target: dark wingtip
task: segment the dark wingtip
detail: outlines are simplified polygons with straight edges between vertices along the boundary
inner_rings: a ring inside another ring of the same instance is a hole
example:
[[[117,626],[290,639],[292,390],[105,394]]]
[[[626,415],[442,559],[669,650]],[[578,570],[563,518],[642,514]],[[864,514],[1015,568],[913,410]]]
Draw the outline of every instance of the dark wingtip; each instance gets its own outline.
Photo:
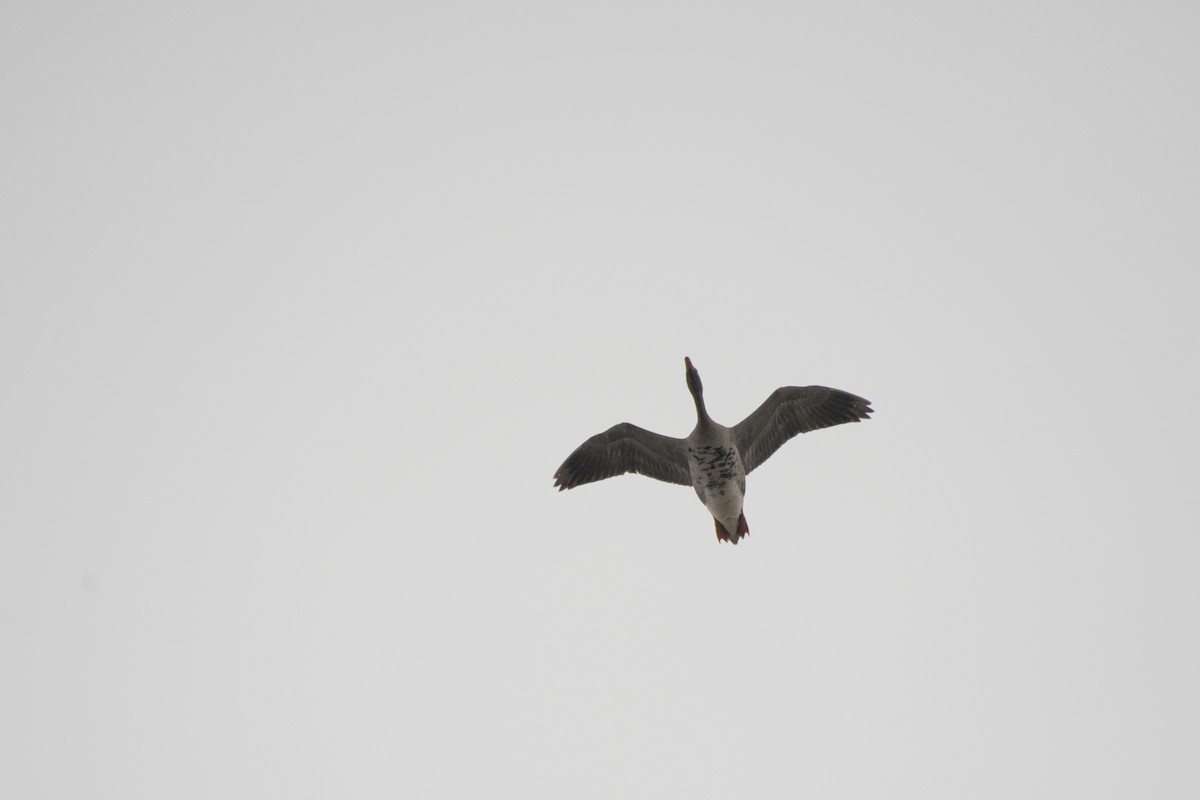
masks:
[[[855,398],[853,402],[847,409],[852,418],[851,421],[858,422],[871,418],[871,414],[875,413],[869,401],[862,398]]]

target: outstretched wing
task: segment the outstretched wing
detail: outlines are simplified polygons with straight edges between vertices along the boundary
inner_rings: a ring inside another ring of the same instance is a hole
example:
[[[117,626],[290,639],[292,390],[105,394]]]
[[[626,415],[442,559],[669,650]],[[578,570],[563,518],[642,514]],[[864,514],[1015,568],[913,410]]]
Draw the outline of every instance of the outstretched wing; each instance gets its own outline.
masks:
[[[775,390],[760,407],[733,428],[733,434],[747,474],[760,465],[790,439],[799,434],[822,428],[867,419],[872,412],[869,401],[844,391],[820,386],[784,387]]]
[[[569,456],[554,474],[555,485],[561,490],[631,472],[675,484],[692,485],[684,440],[660,435],[628,423],[621,423],[588,439]]]

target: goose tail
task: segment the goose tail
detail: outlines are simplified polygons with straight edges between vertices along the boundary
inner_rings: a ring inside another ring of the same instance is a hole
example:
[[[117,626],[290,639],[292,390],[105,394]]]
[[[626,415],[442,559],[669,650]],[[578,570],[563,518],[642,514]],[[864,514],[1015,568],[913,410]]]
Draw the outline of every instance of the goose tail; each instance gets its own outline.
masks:
[[[727,528],[722,524],[720,520],[714,519],[716,530],[716,534],[719,541],[728,541],[735,545],[744,537],[749,535],[749,530],[748,525],[744,513],[740,511],[734,534],[730,534]]]

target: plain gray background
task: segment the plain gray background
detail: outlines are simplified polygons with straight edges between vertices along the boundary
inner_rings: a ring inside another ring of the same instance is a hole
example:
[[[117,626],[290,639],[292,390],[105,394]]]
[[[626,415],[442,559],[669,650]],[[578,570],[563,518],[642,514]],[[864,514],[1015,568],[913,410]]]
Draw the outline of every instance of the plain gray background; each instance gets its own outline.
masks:
[[[0,795],[13,798],[458,797],[1192,798],[1200,795],[1200,623],[1196,399],[1200,18],[1195,3],[4,3],[0,10],[0,527]],[[631,476],[556,494],[550,475],[582,439],[622,420],[680,436],[694,423],[681,360],[688,354],[702,372],[713,417],[733,425],[780,385],[827,384],[869,397],[877,418],[797,438],[751,477],[746,510],[753,535],[736,549],[719,543],[692,491]]]

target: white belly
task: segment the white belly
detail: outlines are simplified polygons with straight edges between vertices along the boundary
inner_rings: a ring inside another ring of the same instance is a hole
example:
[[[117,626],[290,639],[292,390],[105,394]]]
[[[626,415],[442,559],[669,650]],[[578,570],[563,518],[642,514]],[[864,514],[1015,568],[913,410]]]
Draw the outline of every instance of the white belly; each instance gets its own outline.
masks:
[[[689,446],[688,450],[690,471],[694,488],[699,498],[716,518],[725,525],[731,518],[735,525],[742,508],[745,489],[745,471],[736,449],[731,446],[712,445],[708,446]]]

